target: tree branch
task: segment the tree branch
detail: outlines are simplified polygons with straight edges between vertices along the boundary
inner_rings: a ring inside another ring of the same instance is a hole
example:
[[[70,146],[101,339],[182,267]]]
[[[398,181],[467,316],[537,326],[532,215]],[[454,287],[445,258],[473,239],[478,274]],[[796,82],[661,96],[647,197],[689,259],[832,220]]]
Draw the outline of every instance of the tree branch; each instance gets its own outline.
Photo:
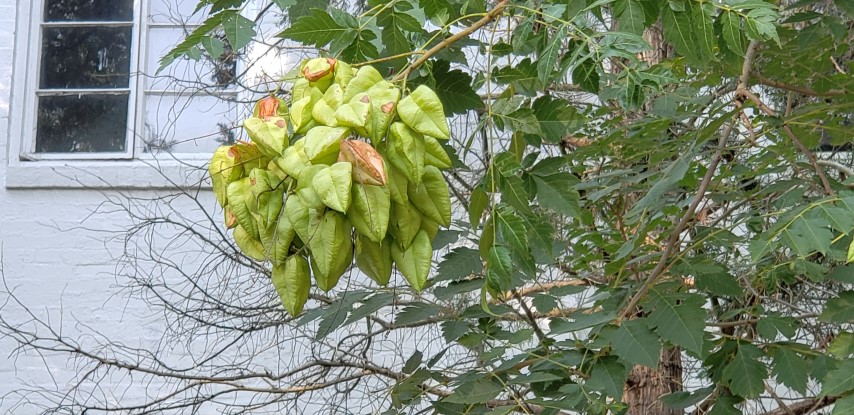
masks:
[[[502,0],[482,18],[470,26],[453,35],[450,36],[428,50],[417,59],[404,70],[399,73],[393,78],[393,82],[400,81],[406,79],[411,71],[421,65],[434,55],[450,45],[473,33],[493,20],[502,13],[509,0]]]

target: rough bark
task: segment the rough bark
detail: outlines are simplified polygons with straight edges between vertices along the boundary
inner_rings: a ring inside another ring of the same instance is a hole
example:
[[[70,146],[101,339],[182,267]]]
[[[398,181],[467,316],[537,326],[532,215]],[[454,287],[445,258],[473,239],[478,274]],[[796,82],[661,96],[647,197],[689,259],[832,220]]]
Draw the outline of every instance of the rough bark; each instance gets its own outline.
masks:
[[[682,390],[682,370],[681,349],[677,347],[670,347],[661,349],[659,368],[655,369],[643,366],[634,366],[631,371],[624,387],[623,401],[629,405],[628,415],[675,415],[682,414],[681,410],[664,407],[658,399],[663,395]],[[653,47],[649,50],[642,52],[640,58],[651,66],[657,64],[673,55],[673,47],[664,41],[661,22],[660,21],[651,27],[645,30],[643,38]]]
[[[677,347],[662,348],[659,366],[656,370],[645,366],[633,366],[624,388],[623,401],[629,405],[628,415],[673,415],[682,414],[681,410],[664,407],[659,400],[659,396],[682,390],[682,373],[681,350]]]

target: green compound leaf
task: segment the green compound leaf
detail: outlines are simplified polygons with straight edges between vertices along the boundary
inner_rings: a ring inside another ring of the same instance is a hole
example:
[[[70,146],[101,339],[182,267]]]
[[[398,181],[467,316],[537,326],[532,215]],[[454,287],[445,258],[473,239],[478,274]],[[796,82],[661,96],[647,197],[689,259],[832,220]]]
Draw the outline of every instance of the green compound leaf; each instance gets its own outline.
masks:
[[[616,332],[611,335],[611,344],[615,354],[621,358],[633,364],[646,366],[654,369],[658,369],[661,347],[659,338],[648,326],[645,320],[641,319],[624,321]]]
[[[355,39],[358,33],[355,29],[342,24],[338,22],[329,14],[323,10],[319,9],[312,9],[308,14],[301,16],[286,29],[277,35],[280,37],[291,39],[304,44],[313,45],[319,48],[323,47],[331,43],[340,44],[349,44]]]
[[[827,301],[825,308],[819,318],[821,321],[844,324],[854,321],[854,291],[846,291],[839,293],[838,298],[833,298]]]
[[[442,104],[437,95],[428,87],[421,85],[415,89],[412,93],[400,101],[398,107],[398,114],[403,122],[414,130],[420,133],[441,139],[450,139],[450,132]]]
[[[767,377],[767,370],[764,364],[759,360],[765,357],[765,353],[751,343],[739,342],[736,349],[735,355],[723,371],[723,380],[729,384],[730,389],[735,395],[747,398],[754,398],[764,391],[764,382]]]
[[[698,295],[663,295],[654,291],[649,293],[652,300],[650,307],[652,311],[648,317],[650,325],[661,337],[694,353],[701,357],[703,353],[703,342],[706,312],[703,308],[704,298]]]

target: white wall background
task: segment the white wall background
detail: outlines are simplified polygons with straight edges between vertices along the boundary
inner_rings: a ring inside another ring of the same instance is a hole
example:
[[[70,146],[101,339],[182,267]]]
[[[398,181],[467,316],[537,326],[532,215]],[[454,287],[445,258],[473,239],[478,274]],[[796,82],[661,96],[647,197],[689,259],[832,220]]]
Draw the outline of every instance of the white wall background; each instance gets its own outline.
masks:
[[[9,154],[9,142],[21,137],[10,137],[9,120],[21,116],[21,109],[9,105],[12,101],[13,69],[15,58],[16,3],[30,0],[0,0],[0,253],[2,257],[2,270],[7,287],[0,291],[10,290],[42,319],[47,319],[69,333],[88,330],[83,325],[91,326],[99,331],[132,344],[151,344],[158,325],[147,305],[123,295],[115,296],[117,263],[115,257],[121,248],[121,241],[108,240],[101,230],[120,229],[129,223],[123,213],[95,213],[107,196],[116,192],[75,188],[7,188],[5,179],[11,174],[32,175],[33,180],[38,180],[39,171],[10,172],[9,160],[17,154]],[[68,359],[68,355],[41,356],[31,353],[17,354],[14,341],[0,338],[0,414],[34,414],[42,411],[38,404],[48,404],[48,398],[21,396],[29,390],[40,388],[63,390],[76,375],[76,362]],[[8,321],[24,323],[29,319],[19,306],[7,303],[3,306],[2,317]],[[157,175],[153,168],[142,168],[130,174],[129,179],[155,180]],[[148,392],[143,389],[128,390],[118,385],[117,391],[125,394],[124,399],[133,400]],[[117,177],[101,177],[111,181]]]

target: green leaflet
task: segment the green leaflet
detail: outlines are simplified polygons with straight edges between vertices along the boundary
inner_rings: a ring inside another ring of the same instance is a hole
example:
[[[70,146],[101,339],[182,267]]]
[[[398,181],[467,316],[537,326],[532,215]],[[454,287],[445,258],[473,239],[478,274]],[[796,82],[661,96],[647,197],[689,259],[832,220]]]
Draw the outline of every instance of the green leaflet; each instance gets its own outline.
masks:
[[[413,130],[403,123],[396,122],[391,125],[391,133],[388,137],[387,156],[389,162],[403,173],[410,182],[419,184],[424,172],[424,167],[425,151],[423,139],[420,133]]]
[[[252,238],[242,226],[239,225],[234,228],[233,237],[238,247],[242,253],[251,258],[260,261],[265,260],[264,250],[261,242],[254,238]]]
[[[451,206],[447,184],[440,170],[433,166],[425,166],[424,173],[420,184],[416,185],[410,184],[408,193],[410,201],[427,217],[444,226],[449,226],[451,219]]]
[[[489,250],[487,262],[487,269],[486,280],[487,286],[493,295],[500,295],[511,289],[512,285],[511,277],[513,272],[513,265],[509,250],[503,246],[493,245]]]
[[[352,164],[345,162],[337,162],[331,166],[318,171],[314,176],[311,185],[323,203],[330,208],[345,214],[350,206],[350,201],[352,182]]]
[[[392,269],[391,247],[394,243],[393,239],[387,238],[378,243],[370,240],[365,235],[357,235],[355,242],[355,260],[358,267],[362,271],[379,285],[386,286],[389,281]]]
[[[310,165],[310,161],[305,152],[305,139],[294,142],[295,144],[285,149],[282,156],[273,160],[278,167],[280,169],[288,175],[297,178],[304,167]]]
[[[400,204],[396,203],[392,203],[389,227],[389,232],[404,249],[408,247],[419,230],[421,226],[422,215],[415,206],[411,203]]]
[[[315,121],[322,125],[333,127],[338,126],[338,122],[335,116],[335,112],[341,105],[343,98],[343,90],[339,84],[332,84],[326,91],[322,99],[315,103],[312,109],[312,116]]]
[[[349,81],[345,89],[345,93],[343,98],[343,102],[349,102],[355,98],[359,94],[364,93],[376,85],[384,81],[383,77],[376,69],[369,65],[366,65],[359,68],[355,75]]]
[[[425,164],[434,166],[443,169],[452,168],[452,161],[442,145],[434,138],[424,134],[423,139],[425,151]]]
[[[267,121],[255,117],[251,117],[244,120],[243,126],[250,138],[258,147],[262,154],[269,157],[275,157],[281,155],[283,151],[288,145],[288,131],[286,121],[280,117],[270,117]]]
[[[328,291],[334,288],[341,276],[349,267],[353,259],[353,244],[350,233],[351,227],[342,213],[328,210],[323,216],[315,231],[307,241],[310,248],[312,268],[317,285],[321,290]]]
[[[351,207],[347,212],[347,217],[358,233],[377,243],[381,242],[387,234],[391,202],[389,189],[385,186],[377,186],[356,184],[352,186]]]
[[[247,177],[229,184],[227,191],[227,196],[229,201],[229,205],[238,222],[250,238],[255,240],[259,240],[259,233],[258,226],[251,213],[257,209],[255,199],[250,189],[250,179]]]
[[[450,133],[442,104],[437,95],[428,87],[421,85],[414,90],[411,94],[401,100],[398,105],[398,113],[402,121],[416,131],[423,134],[432,136],[441,139],[450,139]]]
[[[300,255],[294,255],[289,258],[281,265],[274,265],[272,272],[272,282],[278,293],[285,309],[293,316],[300,314],[309,296],[309,289],[311,284],[310,275],[309,264],[306,258]]]
[[[427,278],[430,268],[432,256],[432,248],[430,239],[425,231],[420,230],[416,235],[411,244],[408,248],[402,249],[399,244],[392,244],[391,249],[391,254],[394,261],[403,276],[416,291],[420,291],[426,286]]]
[[[330,165],[337,160],[341,142],[350,132],[349,128],[339,127],[316,126],[309,131],[303,139],[305,148],[305,153],[309,160],[314,164],[325,164]]]

